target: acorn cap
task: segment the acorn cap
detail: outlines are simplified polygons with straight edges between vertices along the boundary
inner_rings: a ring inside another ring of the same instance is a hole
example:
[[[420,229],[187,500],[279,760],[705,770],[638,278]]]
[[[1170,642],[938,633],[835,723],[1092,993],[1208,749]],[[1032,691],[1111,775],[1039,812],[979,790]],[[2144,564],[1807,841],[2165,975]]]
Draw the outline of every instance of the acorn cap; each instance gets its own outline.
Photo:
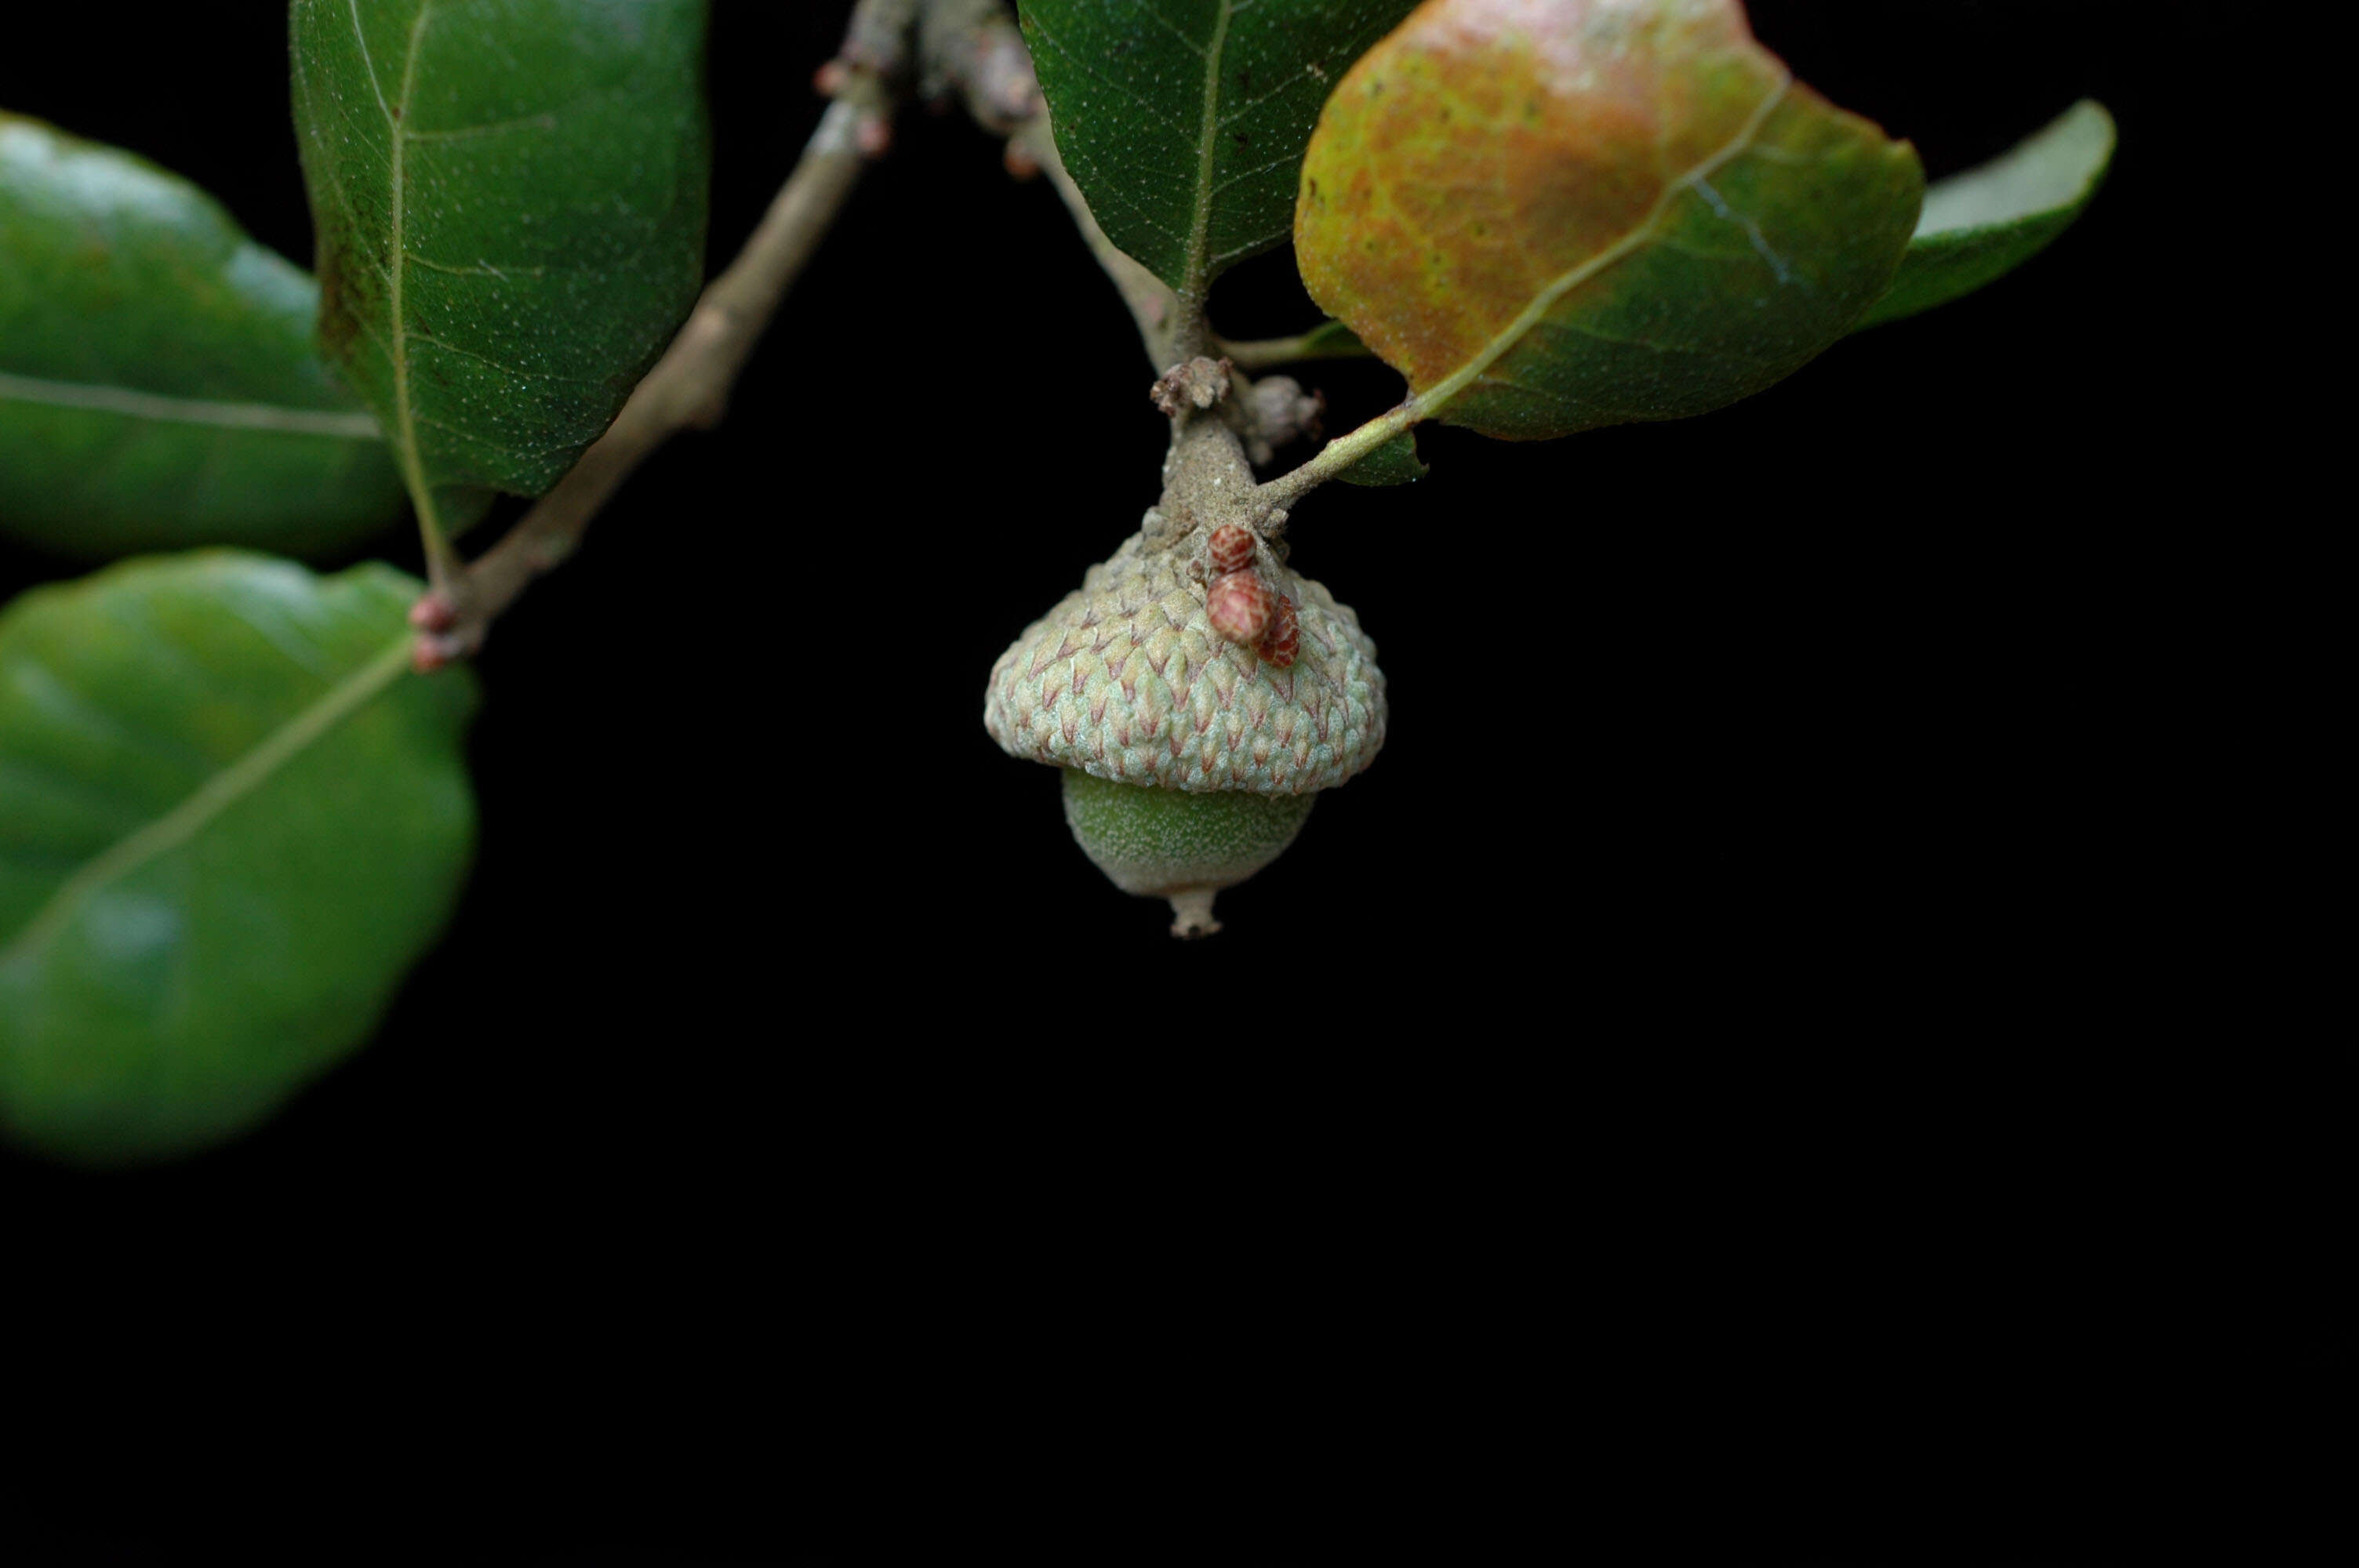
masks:
[[[984,720],[993,738],[1010,754],[1118,782],[1196,792],[1232,790],[1296,795],[1339,785],[1368,764],[1383,742],[1386,719],[1385,686],[1373,643],[1321,584],[1293,573],[1265,552],[1258,568],[1272,592],[1292,599],[1299,624],[1299,652],[1284,668],[1213,631],[1205,609],[1207,584],[1189,565],[1202,560],[1201,540],[1153,544],[1143,532],[1087,574],[1082,586],[1020,635],[992,670]]]

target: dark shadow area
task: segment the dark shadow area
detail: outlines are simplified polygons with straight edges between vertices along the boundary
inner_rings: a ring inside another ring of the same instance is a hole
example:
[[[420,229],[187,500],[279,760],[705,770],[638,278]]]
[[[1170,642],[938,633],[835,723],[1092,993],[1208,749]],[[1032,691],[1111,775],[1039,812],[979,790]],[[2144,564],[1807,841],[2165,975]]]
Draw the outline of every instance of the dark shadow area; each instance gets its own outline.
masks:
[[[1462,1432],[1521,1455],[1498,1483],[1582,1510],[1614,1473],[1749,1478],[1664,1505],[1715,1544],[1661,1561],[2060,1566],[2138,1562],[2223,1512],[2201,1476],[2214,1407],[2257,1413],[2351,1373],[2318,1204],[2352,1175],[2298,991],[2326,946],[2267,886],[2315,858],[2281,711],[2256,697],[2267,578],[2232,504],[2245,442],[2200,395],[2220,347],[2190,340],[2187,273],[2155,264],[2217,130],[2186,97],[2204,46],[2189,7],[1758,3],[1756,30],[1826,95],[1914,138],[1937,178],[1994,154],[2086,94],[2113,107],[2125,142],[2112,182],[2077,230],[1983,297],[1844,342],[1785,384],[1708,418],[1518,447],[1430,428],[1417,486],[1318,492],[1295,514],[1293,562],[1360,611],[1391,682],[1388,743],[1267,873],[1222,897],[1223,936],[1174,944],[1164,908],[1115,892],[1068,838],[1052,772],[1003,757],[979,721],[991,661],[1154,501],[1165,432],[1130,323],[1044,184],[1015,184],[970,124],[913,112],[782,313],[720,429],[675,441],[495,632],[473,741],[482,849],[464,906],[371,1044],[244,1142],[169,1167],[92,1175],[0,1155],[11,1308],[75,1419],[188,1430],[95,1468],[57,1425],[21,1506],[63,1517],[12,1565],[181,1563],[191,1541],[299,1545],[314,1513],[419,1549],[481,1509],[570,1563],[917,1563],[935,1532],[987,1544],[1038,1522],[1049,1558],[1161,1562],[1161,1518],[1141,1504],[1138,1547],[1067,1529],[1053,1487],[973,1497],[1038,1422],[1093,1450],[1168,1422],[1275,1476],[1338,1422],[1399,1454]],[[0,103],[136,149],[207,185],[267,243],[309,254],[276,5],[147,7],[128,55],[105,7],[60,12],[58,43],[0,52]],[[820,114],[808,84],[847,7],[722,2],[716,10],[714,264],[734,254]],[[1306,329],[1310,307],[1282,253],[1223,282],[1219,321],[1238,336]],[[208,1423],[279,1401],[287,1513]],[[1398,395],[1381,366],[1309,366],[1339,432]],[[1201,1563],[1341,1561],[1314,1547],[1200,1552]],[[0,593],[72,569],[0,549]],[[378,1466],[328,1442],[355,1426],[407,1453]]]

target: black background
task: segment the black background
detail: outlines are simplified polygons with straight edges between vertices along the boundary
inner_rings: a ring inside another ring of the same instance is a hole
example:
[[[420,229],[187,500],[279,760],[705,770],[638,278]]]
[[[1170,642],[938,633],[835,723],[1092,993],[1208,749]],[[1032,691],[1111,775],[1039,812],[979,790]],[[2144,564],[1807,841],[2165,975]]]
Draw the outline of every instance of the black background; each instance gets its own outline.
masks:
[[[2256,578],[2211,277],[2179,262],[2217,142],[2186,86],[2215,48],[2192,5],[1757,2],[1756,30],[1825,94],[1914,139],[1936,178],[1990,157],[2085,93],[2114,108],[2124,147],[2101,200],[2047,255],[1977,297],[1844,343],[1784,385],[1707,419],[1516,447],[1429,429],[1430,479],[1400,492],[1324,492],[1296,511],[1294,561],[1361,611],[1392,684],[1389,741],[1269,872],[1222,898],[1224,935],[1175,944],[1160,906],[1115,893],[1067,838],[1052,772],[1002,757],[978,722],[992,659],[1152,502],[1164,432],[1131,328],[1043,184],[1014,184],[972,125],[912,113],[788,304],[720,431],[678,440],[605,513],[581,556],[505,619],[482,662],[480,866],[449,939],[411,978],[376,1042],[241,1144],[157,1170],[104,1175],[0,1163],[17,1302],[32,1369],[65,1373],[104,1442],[35,1429],[48,1463],[14,1474],[62,1561],[167,1561],[195,1541],[422,1541],[479,1507],[521,1560],[899,1561],[920,1530],[1132,1562],[1287,1481],[1340,1423],[1414,1458],[1449,1433],[1498,1443],[1501,1495],[1545,1500],[1577,1546],[1622,1472],[1668,1487],[1649,1540],[1733,1542],[1712,1561],[2112,1562],[2224,1516],[2197,1410],[2297,1397],[2339,1368],[2304,1204],[2348,1181],[2347,1162],[2299,1109],[2320,1052],[2289,991],[2322,952],[2268,888],[2310,849],[2288,748],[2251,691]],[[310,254],[275,5],[177,6],[64,9],[48,39],[0,46],[0,103],[145,154],[212,189],[266,243]],[[715,265],[748,232],[820,112],[808,85],[848,6],[717,5]],[[1000,1492],[974,1481],[1039,1421],[1087,1452],[1185,1428],[1218,1434],[1182,1507],[1103,1451]],[[1234,337],[1295,331],[1314,319],[1283,253],[1233,274],[1214,312]],[[1290,1498],[1328,1522],[1213,1552],[1211,1561],[1311,1561],[1388,1508],[1346,1491]],[[1312,369],[1343,430],[1397,395],[1381,370]],[[1141,1500],[1109,1534],[1082,1530],[1080,1473]],[[214,1450],[226,1413],[266,1411],[268,1458]],[[78,569],[0,552],[0,592]]]

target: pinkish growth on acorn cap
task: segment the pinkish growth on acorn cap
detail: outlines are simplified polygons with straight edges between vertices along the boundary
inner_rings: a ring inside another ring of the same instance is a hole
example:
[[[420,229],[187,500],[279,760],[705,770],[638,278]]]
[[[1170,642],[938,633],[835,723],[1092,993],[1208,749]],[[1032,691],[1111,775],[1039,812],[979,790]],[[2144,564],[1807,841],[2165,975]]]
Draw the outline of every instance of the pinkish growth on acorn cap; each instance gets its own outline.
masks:
[[[1213,630],[1227,640],[1250,645],[1262,637],[1271,619],[1271,596],[1257,574],[1248,569],[1230,573],[1216,579],[1207,593],[1206,615]]]
[[[1210,571],[1215,578],[1242,571],[1253,564],[1256,539],[1250,531],[1235,524],[1223,524],[1212,531],[1207,543],[1207,563]]]
[[[1261,639],[1258,651],[1262,659],[1279,668],[1290,667],[1295,662],[1299,641],[1299,628],[1297,609],[1291,598],[1280,594],[1269,617],[1267,627]]]

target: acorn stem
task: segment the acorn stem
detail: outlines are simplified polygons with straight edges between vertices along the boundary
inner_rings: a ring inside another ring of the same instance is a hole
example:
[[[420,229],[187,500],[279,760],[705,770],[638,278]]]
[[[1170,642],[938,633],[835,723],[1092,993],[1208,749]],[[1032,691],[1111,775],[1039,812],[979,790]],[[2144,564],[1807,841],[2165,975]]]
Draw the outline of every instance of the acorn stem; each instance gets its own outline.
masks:
[[[1174,913],[1172,935],[1185,939],[1207,936],[1221,931],[1222,925],[1212,914],[1217,890],[1210,886],[1179,891],[1168,895]]]

